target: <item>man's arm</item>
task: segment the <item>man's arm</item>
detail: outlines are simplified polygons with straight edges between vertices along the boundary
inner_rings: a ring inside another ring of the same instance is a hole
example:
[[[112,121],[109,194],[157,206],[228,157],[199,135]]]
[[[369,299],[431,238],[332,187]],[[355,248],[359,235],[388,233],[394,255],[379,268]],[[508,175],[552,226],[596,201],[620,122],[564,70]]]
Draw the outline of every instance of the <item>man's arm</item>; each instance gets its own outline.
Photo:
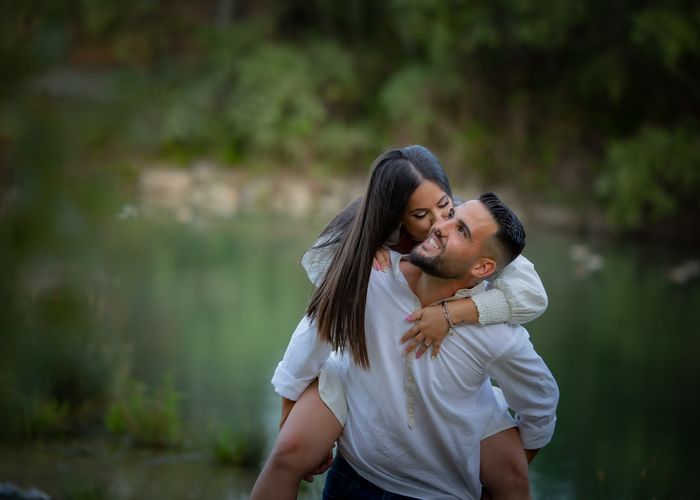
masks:
[[[555,380],[542,358],[536,353],[524,329],[517,327],[521,330],[501,356],[493,362],[490,368],[490,375],[498,381],[509,407],[517,413],[516,417],[522,441],[529,461],[533,459],[538,450],[551,441],[556,422],[556,409],[559,397],[559,391]]]

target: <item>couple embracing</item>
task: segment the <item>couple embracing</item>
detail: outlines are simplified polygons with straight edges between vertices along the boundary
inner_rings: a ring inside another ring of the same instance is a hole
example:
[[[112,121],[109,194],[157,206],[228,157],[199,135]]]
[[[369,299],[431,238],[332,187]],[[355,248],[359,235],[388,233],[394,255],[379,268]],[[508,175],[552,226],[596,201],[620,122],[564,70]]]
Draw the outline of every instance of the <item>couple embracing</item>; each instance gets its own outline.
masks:
[[[528,463],[553,436],[559,392],[554,378],[519,324],[535,318],[547,307],[546,293],[531,263],[521,256],[526,234],[516,215],[493,193],[482,194],[478,199],[455,205],[447,177],[436,156],[420,145],[386,151],[373,164],[366,194],[335,217],[302,260],[317,288],[272,379],[276,392],[283,397],[281,432],[251,493],[251,499],[296,498],[300,481],[331,466],[326,479],[323,498],[428,498],[530,498]],[[328,451],[338,442],[335,458]]]

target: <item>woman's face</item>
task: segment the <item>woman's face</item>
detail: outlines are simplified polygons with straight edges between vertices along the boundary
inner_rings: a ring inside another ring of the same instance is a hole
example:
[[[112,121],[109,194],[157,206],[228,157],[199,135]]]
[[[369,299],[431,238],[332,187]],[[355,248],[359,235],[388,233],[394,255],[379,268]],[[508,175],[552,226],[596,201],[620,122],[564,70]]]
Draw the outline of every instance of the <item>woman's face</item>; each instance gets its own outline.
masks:
[[[426,239],[433,224],[438,221],[445,220],[453,206],[452,198],[434,182],[425,180],[418,187],[412,194],[408,201],[403,214],[401,222],[409,234],[418,241],[422,241]]]

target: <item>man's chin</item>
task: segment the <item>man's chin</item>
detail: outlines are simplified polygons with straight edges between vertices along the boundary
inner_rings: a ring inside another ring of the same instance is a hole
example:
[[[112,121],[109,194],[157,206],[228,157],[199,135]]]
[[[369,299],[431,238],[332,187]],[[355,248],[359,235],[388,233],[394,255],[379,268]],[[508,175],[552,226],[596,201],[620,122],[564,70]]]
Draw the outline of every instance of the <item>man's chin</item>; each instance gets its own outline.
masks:
[[[448,279],[452,278],[444,272],[438,256],[427,256],[415,249],[408,255],[408,261],[415,265],[425,273],[432,276],[440,278]]]

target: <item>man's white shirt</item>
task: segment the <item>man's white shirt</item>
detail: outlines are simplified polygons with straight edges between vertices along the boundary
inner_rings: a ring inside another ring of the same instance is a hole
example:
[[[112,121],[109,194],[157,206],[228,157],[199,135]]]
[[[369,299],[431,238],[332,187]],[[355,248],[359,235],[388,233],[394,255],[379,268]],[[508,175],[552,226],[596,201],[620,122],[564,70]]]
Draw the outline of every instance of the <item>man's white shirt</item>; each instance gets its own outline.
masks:
[[[409,287],[399,266],[400,254],[391,252],[392,269],[387,272],[373,270],[368,287],[365,327],[370,369],[364,370],[354,363],[349,353],[342,355],[332,354],[345,390],[348,407],[347,422],[339,442],[339,451],[355,470],[366,479],[388,491],[417,498],[481,498],[479,444],[493,415],[500,410],[491,386],[490,377],[496,379],[516,417],[524,447],[537,450],[550,442],[555,426],[558,389],[554,378],[531,344],[526,329],[504,323],[488,326],[458,325],[455,336],[447,336],[437,358],[406,356],[398,340],[409,326],[403,318],[421,307],[419,300]],[[276,393],[295,401],[319,372],[331,353],[328,344],[318,340],[314,322],[304,317],[295,331],[283,359],[279,364],[272,379]],[[477,292],[479,288],[457,292],[462,297]]]

